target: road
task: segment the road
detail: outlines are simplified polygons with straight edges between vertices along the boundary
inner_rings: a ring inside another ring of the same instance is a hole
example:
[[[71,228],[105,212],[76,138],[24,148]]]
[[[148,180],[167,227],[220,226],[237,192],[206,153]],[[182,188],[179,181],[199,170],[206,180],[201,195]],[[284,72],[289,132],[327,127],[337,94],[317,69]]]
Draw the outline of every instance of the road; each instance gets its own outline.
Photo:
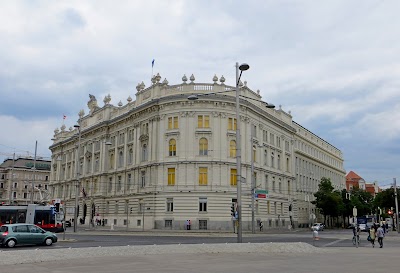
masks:
[[[145,232],[139,232],[111,231],[107,230],[95,231],[80,230],[77,234],[70,231],[66,232],[65,236],[65,240],[63,240],[64,235],[62,233],[58,235],[60,241],[53,245],[52,248],[71,248],[120,246],[149,245],[186,244],[237,243],[237,235],[232,233],[213,233],[209,232],[205,233],[189,232],[191,233],[181,232],[163,232],[159,231]],[[305,230],[293,232],[258,233],[254,234],[248,233],[243,233],[243,243],[288,242],[303,242],[308,243],[317,247],[327,248],[340,247],[355,247],[352,243],[352,230],[325,230],[319,233],[320,240],[314,241],[312,237],[312,232]],[[400,247],[400,235],[394,232],[390,232],[386,237],[384,241],[385,248],[395,248]],[[25,249],[40,248],[49,248],[45,246],[20,246],[13,249],[2,248],[3,251],[16,251]],[[361,239],[360,248],[370,248],[371,244],[366,240],[367,234],[362,232]]]

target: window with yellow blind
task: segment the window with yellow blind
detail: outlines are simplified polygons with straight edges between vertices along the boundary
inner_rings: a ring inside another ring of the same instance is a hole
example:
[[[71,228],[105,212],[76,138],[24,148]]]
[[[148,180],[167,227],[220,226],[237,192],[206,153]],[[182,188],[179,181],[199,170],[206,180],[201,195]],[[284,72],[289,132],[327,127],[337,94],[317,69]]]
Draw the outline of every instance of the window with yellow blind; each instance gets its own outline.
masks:
[[[228,118],[228,130],[236,130],[236,118]]]
[[[200,167],[199,170],[199,185],[207,185],[208,183],[208,168],[206,167]]]
[[[230,143],[230,148],[229,146],[230,152],[230,157],[235,158],[236,156],[236,142],[235,140],[231,140]]]
[[[198,118],[198,126],[196,127],[201,128],[209,128],[209,115],[199,115]]]
[[[205,138],[201,138],[199,141],[199,155],[208,155],[208,140]]]
[[[176,117],[169,117],[168,120],[168,129],[177,129],[179,128],[178,124],[179,126],[178,121],[178,116],[174,116]]]
[[[176,141],[175,139],[171,139],[169,142],[169,156],[176,156]]]
[[[175,168],[168,168],[168,186],[174,186],[175,184]]]
[[[230,172],[230,185],[232,186],[236,186],[237,184],[237,170],[235,169],[231,169]]]

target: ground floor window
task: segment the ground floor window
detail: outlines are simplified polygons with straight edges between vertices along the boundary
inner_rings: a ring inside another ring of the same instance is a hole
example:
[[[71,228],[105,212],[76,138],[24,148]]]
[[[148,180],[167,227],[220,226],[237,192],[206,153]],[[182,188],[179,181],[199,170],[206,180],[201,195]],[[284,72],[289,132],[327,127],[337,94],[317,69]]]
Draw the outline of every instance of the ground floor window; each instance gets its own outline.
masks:
[[[172,228],[172,220],[165,220],[165,227],[168,228]]]
[[[199,220],[199,230],[207,230],[207,220]]]
[[[141,226],[141,220],[137,220],[137,226]]]

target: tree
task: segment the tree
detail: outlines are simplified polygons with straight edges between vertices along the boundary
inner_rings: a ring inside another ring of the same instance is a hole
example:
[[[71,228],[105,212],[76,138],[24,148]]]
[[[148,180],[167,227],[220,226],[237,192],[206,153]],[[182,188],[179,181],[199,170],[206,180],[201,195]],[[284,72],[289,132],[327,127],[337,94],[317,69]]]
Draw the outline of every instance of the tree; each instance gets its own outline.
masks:
[[[364,215],[368,215],[372,214],[373,210],[373,196],[368,192],[358,188],[359,187],[356,187],[351,190],[351,198],[350,198],[352,206],[357,208],[357,213],[359,216]]]
[[[344,206],[340,191],[335,191],[329,178],[322,177],[319,185],[319,189],[314,195],[316,198],[316,200],[312,202],[320,211],[324,216],[324,224],[326,224],[326,217],[328,216],[335,217],[340,216],[344,207]]]

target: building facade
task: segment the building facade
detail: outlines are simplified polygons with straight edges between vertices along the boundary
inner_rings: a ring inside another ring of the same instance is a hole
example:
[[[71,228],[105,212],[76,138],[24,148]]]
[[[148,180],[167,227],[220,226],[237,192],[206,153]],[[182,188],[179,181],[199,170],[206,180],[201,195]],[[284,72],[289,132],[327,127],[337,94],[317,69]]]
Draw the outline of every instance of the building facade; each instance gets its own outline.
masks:
[[[15,159],[11,158],[6,159],[0,166],[0,200],[1,204],[23,205],[33,203],[49,202],[50,194],[48,190],[50,179],[51,160],[39,159],[35,160],[31,157],[16,157]]]
[[[192,229],[233,230],[234,218],[230,213],[237,200],[236,155],[236,124],[240,121],[242,176],[242,214],[243,230],[251,230],[253,209],[255,223],[263,222],[264,228],[286,228],[290,225],[295,227],[308,222],[312,204],[303,197],[317,188],[318,177],[329,176],[336,187],[344,187],[343,157],[340,151],[294,122],[290,114],[280,109],[267,109],[258,91],[254,92],[241,83],[240,120],[236,120],[235,94],[234,87],[225,85],[225,79],[214,76],[212,84],[195,83],[193,74],[188,84],[186,76],[182,78],[183,84],[169,85],[167,80],[161,81],[161,76],[153,77],[151,87],[145,88],[144,83],[138,84],[135,102],[129,96],[125,105],[120,101],[117,106],[110,104],[111,96],[105,96],[103,106],[99,107],[96,98],[91,95],[88,103],[89,113],[79,112],[79,129],[71,127],[67,130],[65,125],[55,131],[52,147],[51,191],[54,198],[61,198],[69,209],[75,206],[75,193],[79,194],[79,214],[86,225],[96,218],[110,225],[141,229],[184,229],[186,221],[190,219]],[[197,93],[200,99],[193,101],[187,98]],[[252,206],[252,192],[259,193]]]

